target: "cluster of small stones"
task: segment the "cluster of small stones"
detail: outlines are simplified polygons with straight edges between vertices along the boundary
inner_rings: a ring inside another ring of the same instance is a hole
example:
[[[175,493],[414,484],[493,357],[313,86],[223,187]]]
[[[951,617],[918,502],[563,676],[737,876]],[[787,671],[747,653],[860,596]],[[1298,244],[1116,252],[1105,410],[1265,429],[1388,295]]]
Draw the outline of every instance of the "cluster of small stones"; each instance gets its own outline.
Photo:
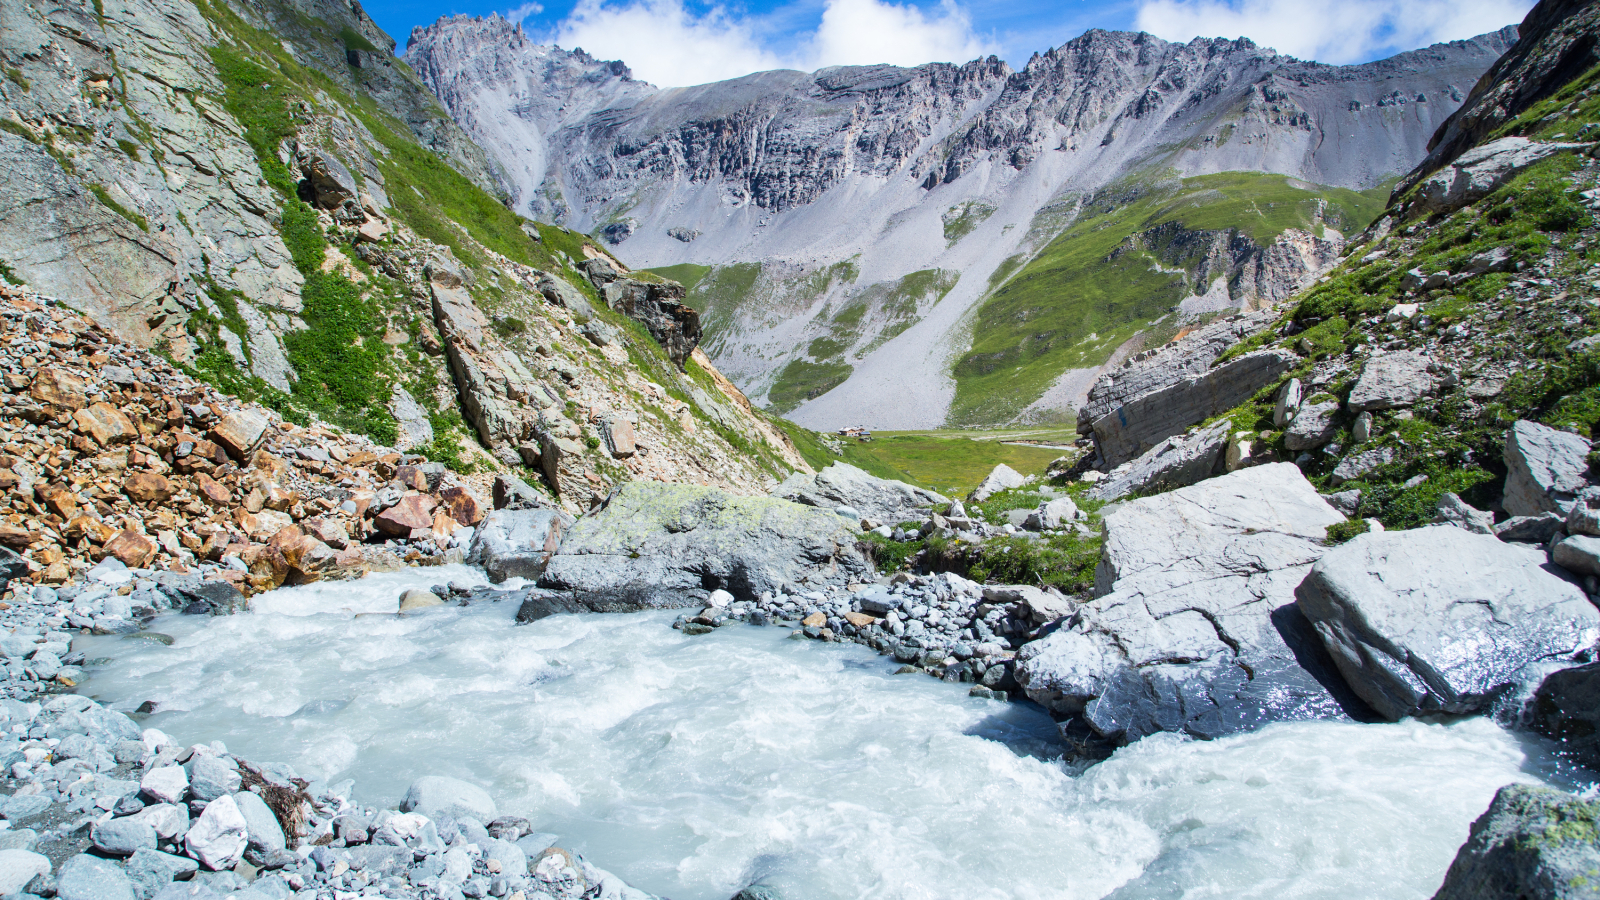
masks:
[[[824,641],[847,641],[863,644],[902,663],[900,674],[922,672],[947,681],[972,683],[971,695],[1003,700],[1019,689],[1013,673],[1016,650],[1039,636],[1038,626],[1061,615],[1069,601],[1061,595],[1031,587],[980,585],[951,572],[924,576],[898,572],[887,584],[851,585],[842,588],[812,589],[797,586],[750,601],[738,601],[725,591],[713,591],[705,609],[680,616],[673,626],[688,634],[709,633],[712,629],[736,623],[793,628],[796,636]]]
[[[185,375],[160,358],[120,343],[104,328],[70,310],[34,301],[17,289],[0,288],[0,544],[23,555],[28,580],[53,586],[73,581],[106,557],[137,570],[228,582],[244,594],[323,579],[356,577],[369,571],[454,560],[484,512],[482,485],[450,475],[441,467],[329,428],[293,426],[269,410],[231,398]]]
[[[131,717],[74,694],[52,694],[29,701],[0,699],[0,894],[10,900],[218,900],[351,900],[358,897],[535,900],[566,900],[630,890],[618,880],[555,844],[556,836],[534,832],[526,819],[498,815],[493,800],[477,786],[438,776],[420,778],[397,809],[377,809],[351,800],[353,783],[307,782],[283,764],[256,764],[229,753],[221,742],[183,746],[155,728],[141,729]],[[19,630],[0,642],[12,660],[23,641],[39,640],[34,657],[65,651],[66,633]],[[40,602],[55,609],[42,622],[58,627],[72,614],[66,600]],[[37,686],[18,683],[17,666],[7,666],[5,691],[15,697]],[[48,598],[49,588],[29,588]],[[17,620],[16,606],[4,614]]]

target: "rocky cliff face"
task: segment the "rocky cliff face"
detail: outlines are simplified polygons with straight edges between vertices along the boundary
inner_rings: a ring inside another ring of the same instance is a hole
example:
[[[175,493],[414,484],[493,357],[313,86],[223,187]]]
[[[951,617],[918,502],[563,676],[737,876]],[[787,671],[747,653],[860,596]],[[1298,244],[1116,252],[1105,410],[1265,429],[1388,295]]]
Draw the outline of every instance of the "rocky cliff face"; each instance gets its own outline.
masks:
[[[509,180],[392,53],[395,44],[354,4],[301,0],[102,5],[4,0],[0,13],[0,278],[89,314],[124,340],[164,356],[188,374],[305,425],[315,420],[472,471],[527,466],[571,509],[582,509],[617,483],[638,477],[700,481],[747,493],[761,491],[804,462],[696,349],[700,336],[660,294],[675,288],[613,268],[619,299],[603,296],[579,264],[605,254],[590,240],[518,217],[501,204]]]
[[[1293,60],[1239,39],[1170,44],[1148,35],[1094,31],[1034,58],[1018,72],[994,58],[905,69],[875,66],[761,73],[714,85],[662,90],[632,80],[625,66],[537,44],[500,18],[453,17],[412,33],[404,56],[460,123],[511,171],[516,208],[606,236],[636,266],[712,265],[711,285],[734,289],[702,292],[717,363],[761,401],[798,396],[797,421],[837,425],[871,411],[875,426],[936,424],[947,416],[957,389],[950,364],[967,349],[969,314],[1074,220],[1083,197],[1137,172],[1200,176],[1239,171],[1283,173],[1310,184],[1365,189],[1408,170],[1424,155],[1426,140],[1516,36],[1511,29],[1362,66],[1334,67]],[[1274,250],[1271,236],[1232,256],[1231,282],[1246,268],[1259,270],[1227,296],[1231,307],[1283,296],[1324,266],[1340,245],[1317,248],[1296,236]],[[927,271],[953,273],[957,282],[893,311],[872,299]],[[838,340],[837,315],[854,304],[865,308],[846,355],[813,357],[803,350],[817,339]],[[888,412],[873,400],[892,384],[907,400]],[[834,277],[846,263],[854,278]],[[1214,277],[1193,294],[1207,295]]]

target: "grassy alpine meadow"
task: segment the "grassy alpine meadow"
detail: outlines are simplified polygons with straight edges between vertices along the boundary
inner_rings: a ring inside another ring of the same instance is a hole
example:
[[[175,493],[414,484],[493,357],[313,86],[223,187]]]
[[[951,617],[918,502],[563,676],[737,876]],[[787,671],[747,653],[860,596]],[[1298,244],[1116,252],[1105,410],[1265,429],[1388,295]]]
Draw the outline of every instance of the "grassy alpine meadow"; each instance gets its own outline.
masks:
[[[1076,451],[1065,449],[1078,437],[1070,427],[993,430],[938,430],[873,433],[872,441],[864,442],[852,437],[821,435],[783,421],[785,428],[812,467],[820,469],[835,461],[843,461],[880,477],[902,480],[953,497],[965,497],[996,465],[1004,464],[1025,475],[1043,475],[1050,462]],[[824,441],[837,441],[843,452],[837,455],[825,446]]]

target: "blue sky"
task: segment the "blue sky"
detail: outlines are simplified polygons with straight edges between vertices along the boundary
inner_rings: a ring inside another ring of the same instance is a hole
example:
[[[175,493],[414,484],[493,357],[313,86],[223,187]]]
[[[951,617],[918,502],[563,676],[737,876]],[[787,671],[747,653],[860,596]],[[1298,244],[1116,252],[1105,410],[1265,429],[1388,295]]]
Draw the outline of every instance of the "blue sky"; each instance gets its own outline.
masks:
[[[937,61],[962,62],[991,52],[1019,66],[1033,53],[1060,44],[1090,28],[1146,30],[1170,40],[1246,36],[1288,54],[1335,64],[1361,62],[1441,41],[1468,37],[1520,21],[1534,0],[1172,0],[749,0],[724,3],[689,0],[390,0],[367,10],[403,47],[411,28],[457,12],[520,19],[532,37],[569,48],[580,46],[599,58],[625,60],[640,78],[662,86],[697,84],[778,67],[811,70],[829,65],[883,62],[906,65]]]

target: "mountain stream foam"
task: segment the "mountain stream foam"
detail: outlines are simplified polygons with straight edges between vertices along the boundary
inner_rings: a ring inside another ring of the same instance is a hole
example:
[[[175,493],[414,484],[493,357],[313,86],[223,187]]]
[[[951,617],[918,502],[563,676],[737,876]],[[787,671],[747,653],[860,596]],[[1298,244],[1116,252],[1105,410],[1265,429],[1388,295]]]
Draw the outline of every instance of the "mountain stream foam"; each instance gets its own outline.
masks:
[[[1436,890],[1469,825],[1503,784],[1556,777],[1541,745],[1482,720],[1388,725],[1296,723],[1211,742],[1152,737],[1085,771],[1061,762],[1052,722],[1033,705],[971,699],[963,686],[893,672],[897,664],[860,646],[788,639],[788,630],[736,625],[691,638],[669,628],[675,613],[562,616],[514,627],[512,602],[436,608],[402,618],[391,614],[402,589],[453,580],[482,583],[481,573],[456,566],[281,590],[255,598],[253,613],[217,618],[170,616],[151,626],[176,638],[172,647],[118,636],[91,639],[88,655],[111,660],[93,668],[85,692],[124,711],[155,700],[158,710],[144,721],[185,742],[219,740],[245,758],[287,762],[308,778],[355,781],[355,797],[371,805],[394,805],[415,777],[437,772],[488,786],[503,813],[520,815],[641,889],[682,900],[725,900],[750,881],[766,881],[796,898],[1427,898]]]

